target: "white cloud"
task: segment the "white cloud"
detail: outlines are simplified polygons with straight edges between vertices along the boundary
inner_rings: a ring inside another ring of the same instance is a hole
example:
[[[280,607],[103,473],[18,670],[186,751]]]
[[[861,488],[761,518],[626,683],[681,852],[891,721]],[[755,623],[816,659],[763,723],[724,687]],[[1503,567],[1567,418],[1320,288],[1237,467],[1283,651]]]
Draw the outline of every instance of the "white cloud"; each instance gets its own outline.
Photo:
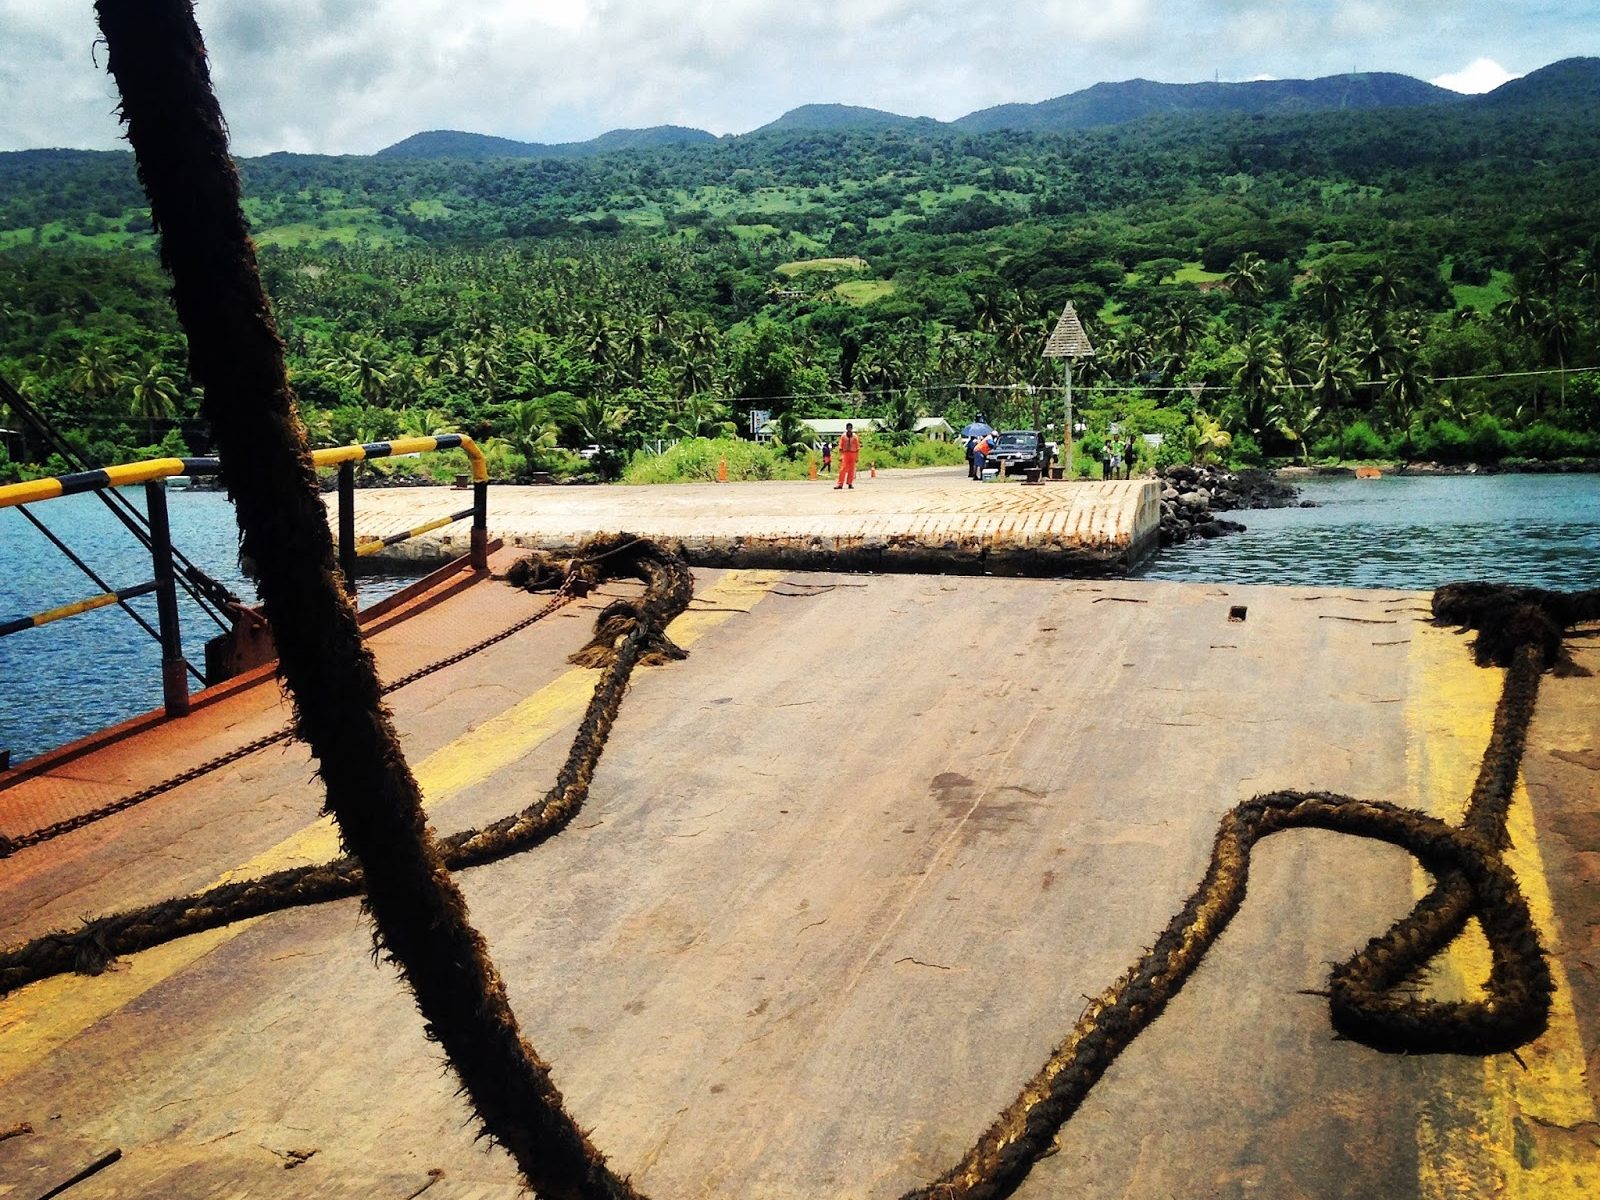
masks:
[[[1180,0],[581,0],[210,0],[196,0],[218,90],[239,153],[257,154],[279,149],[365,154],[422,129],[457,128],[535,141],[581,140],[612,128],[674,123],[722,133],[747,131],[804,102],[839,102],[949,119],[998,103],[1042,100],[1103,82],[1139,77],[1163,81],[1314,77],[1362,68],[1431,77],[1489,51],[1523,69],[1575,54],[1600,52],[1600,9],[1590,0],[1548,0],[1527,7],[1483,0],[1216,0],[1203,6]],[[0,0],[0,150],[55,145],[114,147],[121,135],[88,0]],[[1484,90],[1508,76],[1485,60],[1436,81],[1463,90]]]
[[[1490,91],[1516,77],[1497,62],[1487,57],[1479,57],[1460,70],[1433,77],[1430,82],[1437,86],[1466,94],[1478,94]]]

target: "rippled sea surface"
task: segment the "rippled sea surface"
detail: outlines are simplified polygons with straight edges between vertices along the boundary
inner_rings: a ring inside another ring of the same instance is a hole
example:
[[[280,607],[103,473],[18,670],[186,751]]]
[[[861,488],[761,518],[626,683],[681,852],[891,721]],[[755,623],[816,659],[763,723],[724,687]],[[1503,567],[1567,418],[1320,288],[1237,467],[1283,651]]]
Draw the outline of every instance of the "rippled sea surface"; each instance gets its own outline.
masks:
[[[1302,497],[1319,506],[1226,514],[1247,526],[1246,533],[1162,550],[1138,572],[1143,578],[1237,583],[1429,589],[1453,580],[1482,579],[1562,589],[1600,587],[1600,475],[1393,476],[1373,480],[1311,479],[1301,483]]]
[[[14,763],[161,705],[160,647],[120,608],[113,606],[0,638],[0,749],[9,749]],[[87,598],[103,590],[65,559],[19,512],[0,509],[0,620],[7,620]],[[30,510],[114,589],[139,584],[153,577],[150,555],[94,495],[79,495],[30,506]],[[255,592],[239,571],[233,507],[221,493],[168,491],[169,517],[174,544],[197,565],[253,604]],[[188,660],[203,670],[205,642],[222,630],[180,591],[180,620]],[[370,604],[407,582],[404,576],[360,580],[360,603]],[[154,597],[141,597],[130,603],[156,626]],[[142,513],[145,503],[143,487],[121,492]],[[201,686],[191,677],[191,691]]]

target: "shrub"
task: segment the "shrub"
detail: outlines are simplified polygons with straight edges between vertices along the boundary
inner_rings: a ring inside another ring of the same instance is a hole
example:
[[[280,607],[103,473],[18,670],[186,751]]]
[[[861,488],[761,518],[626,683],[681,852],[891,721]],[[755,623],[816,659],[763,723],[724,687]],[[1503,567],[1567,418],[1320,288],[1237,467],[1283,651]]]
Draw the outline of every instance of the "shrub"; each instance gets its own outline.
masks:
[[[1596,452],[1598,439],[1593,435],[1559,428],[1540,420],[1510,439],[1517,455],[1532,459],[1549,460],[1572,457],[1582,457]]]
[[[1237,467],[1260,467],[1266,459],[1260,446],[1251,434],[1242,431],[1234,435],[1227,457],[1230,465]]]
[[[1345,459],[1364,460],[1388,459],[1393,455],[1390,444],[1365,421],[1356,421],[1344,429],[1342,438],[1335,438],[1336,452]]]

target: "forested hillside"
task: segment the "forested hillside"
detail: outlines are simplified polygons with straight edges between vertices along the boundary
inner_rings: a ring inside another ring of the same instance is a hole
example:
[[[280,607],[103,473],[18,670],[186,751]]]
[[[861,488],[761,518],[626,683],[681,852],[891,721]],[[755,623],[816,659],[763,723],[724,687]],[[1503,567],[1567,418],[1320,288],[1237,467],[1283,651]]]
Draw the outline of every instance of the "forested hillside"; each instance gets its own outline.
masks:
[[[929,122],[882,125],[851,109],[839,129],[820,110],[788,126],[712,142],[661,129],[579,156],[461,158],[269,156],[240,163],[262,260],[313,437],[335,441],[450,426],[493,440],[502,470],[580,466],[556,447],[599,444],[603,471],[659,440],[721,431],[754,408],[798,416],[870,413],[903,430],[922,412],[1029,425],[1054,416],[1059,369],[1038,352],[1066,300],[1083,314],[1099,354],[1079,367],[1091,441],[1110,420],[1168,434],[1169,453],[1202,451],[1228,428],[1236,457],[1407,454],[1456,460],[1600,453],[1600,254],[1593,198],[1600,195],[1600,62],[1574,59],[1459,104],[1274,115],[1167,115],[1081,132],[965,131]],[[95,460],[125,459],[152,445],[205,449],[130,155],[33,150],[0,156],[0,373],[71,430]],[[37,456],[36,442],[10,435],[1,471]]]

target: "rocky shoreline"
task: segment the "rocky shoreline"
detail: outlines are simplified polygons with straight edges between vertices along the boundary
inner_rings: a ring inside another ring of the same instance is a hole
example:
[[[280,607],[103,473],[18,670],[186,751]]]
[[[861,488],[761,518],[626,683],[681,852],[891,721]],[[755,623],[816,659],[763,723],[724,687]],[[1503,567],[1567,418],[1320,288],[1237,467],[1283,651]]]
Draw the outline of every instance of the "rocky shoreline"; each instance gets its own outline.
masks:
[[[1162,486],[1160,529],[1161,547],[1208,539],[1245,531],[1246,525],[1217,515],[1224,512],[1297,506],[1311,507],[1313,502],[1301,500],[1299,489],[1267,469],[1232,472],[1209,466],[1173,465],[1157,473]]]

